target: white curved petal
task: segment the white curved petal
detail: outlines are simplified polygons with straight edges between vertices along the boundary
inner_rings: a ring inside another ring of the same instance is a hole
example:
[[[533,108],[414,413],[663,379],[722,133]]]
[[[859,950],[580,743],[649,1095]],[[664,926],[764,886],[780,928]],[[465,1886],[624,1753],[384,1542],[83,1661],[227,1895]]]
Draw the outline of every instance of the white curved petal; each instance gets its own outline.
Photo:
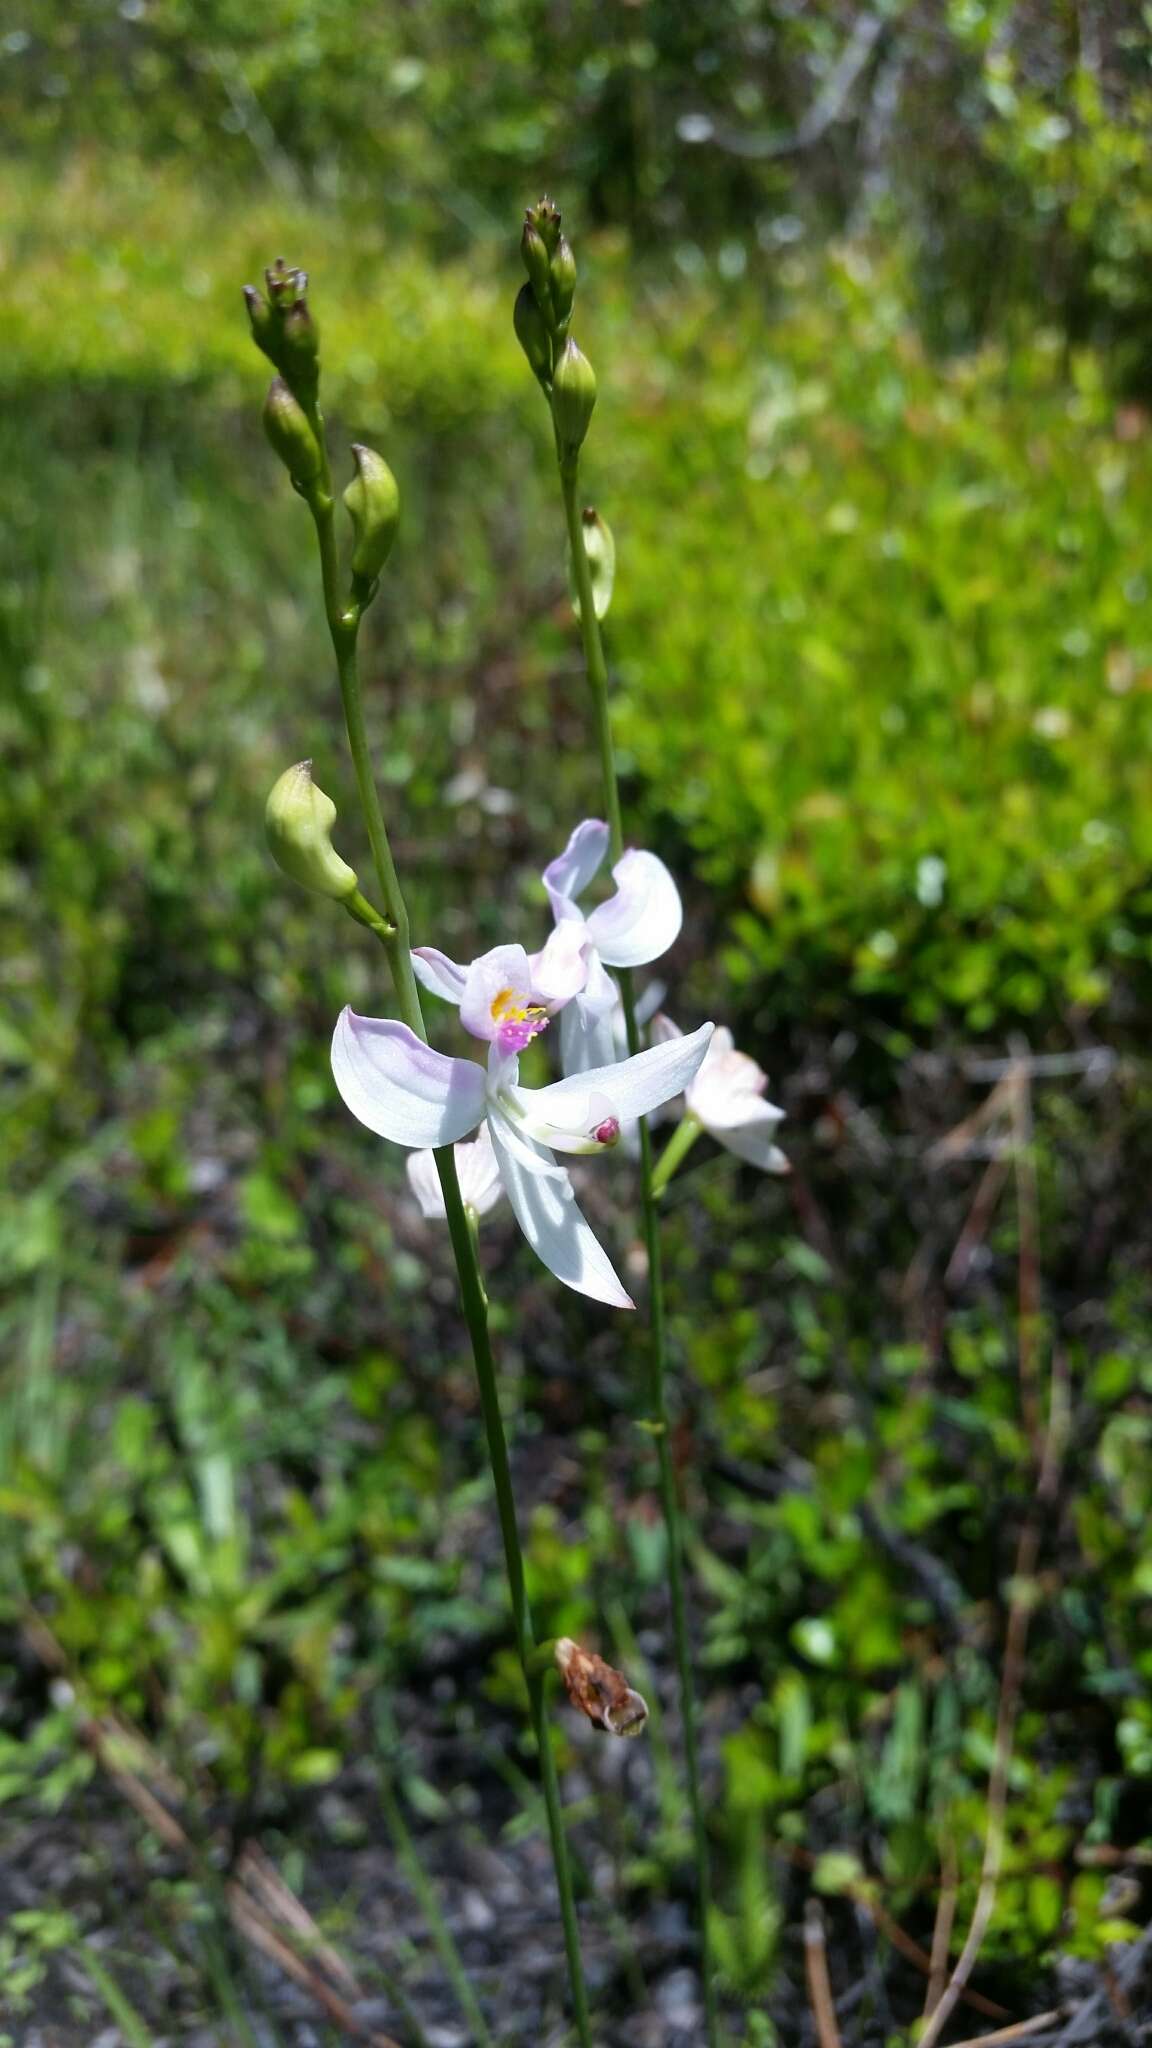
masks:
[[[615,1020],[614,1008],[604,1009],[580,995],[561,1011],[559,1020],[561,1063],[565,1077],[577,1076],[597,1067],[611,1064],[616,1057]]]
[[[714,1027],[706,1023],[687,1036],[653,1046],[627,1060],[594,1069],[539,1089],[519,1089],[516,1094],[530,1128],[543,1122],[573,1133],[589,1128],[602,1100],[611,1105],[611,1112],[621,1123],[645,1115],[687,1088],[703,1062]]]
[[[436,948],[420,947],[413,950],[411,956],[413,969],[417,979],[428,991],[457,1006],[461,1003],[466,981],[467,968],[458,964]]]
[[[569,1178],[543,1148],[532,1147],[539,1160],[534,1171],[523,1164],[524,1141],[520,1138],[514,1146],[506,1144],[507,1128],[503,1117],[494,1117],[490,1124],[493,1147],[502,1180],[520,1227],[538,1257],[563,1284],[593,1299],[615,1307],[630,1308],[634,1306],[576,1202]]]
[[[670,871],[656,855],[642,850],[629,850],[615,865],[612,872],[617,884],[616,893],[588,915],[588,929],[603,960],[610,966],[629,967],[647,964],[665,953],[680,933],[683,915],[679,892]]]
[[[586,819],[575,828],[562,854],[549,864],[542,877],[557,923],[578,914],[574,903],[597,873],[609,850],[610,836],[607,824],[597,819]]]
[[[718,1142],[742,1160],[764,1171],[776,1174],[787,1174],[791,1169],[786,1157],[772,1141],[782,1115],[769,1105],[757,1102],[756,1109],[761,1114],[749,1116],[743,1123],[724,1128],[708,1127]]]
[[[589,970],[590,941],[582,919],[562,921],[555,926],[542,950],[529,958],[532,994],[553,1012],[560,1011],[586,986]]]
[[[423,1216],[428,1220],[446,1220],[446,1211],[434,1155],[430,1149],[411,1151],[406,1161],[406,1171],[409,1184]]]
[[[683,1032],[666,1013],[659,1012],[653,1017],[650,1038],[652,1043],[670,1043],[683,1037]],[[725,1030],[727,1027],[717,1027],[717,1031]]]
[[[460,1003],[461,1023],[473,1035],[492,1042],[500,1030],[500,1019],[493,1014],[493,1004],[501,996],[510,993],[519,998],[527,999],[531,978],[528,957],[523,947],[518,945],[500,945],[481,956],[468,967]]]
[[[484,1122],[472,1143],[459,1145],[454,1149],[462,1198],[479,1218],[487,1214],[502,1200],[503,1188],[487,1122]]]
[[[637,1024],[641,1027],[647,1026],[657,1013],[666,993],[666,984],[660,981],[652,981],[636,999],[634,1009]]]
[[[734,1049],[730,1033],[723,1026],[717,1030],[707,1057],[688,1092],[688,1107],[703,1125],[718,1131],[736,1126],[751,1118],[756,1120],[763,1106],[768,1076],[751,1057]],[[778,1122],[784,1112],[775,1109],[773,1114]]]
[[[454,1145],[454,1156],[462,1200],[478,1218],[488,1214],[502,1198],[503,1191],[486,1122],[482,1123],[475,1141]],[[411,1153],[406,1162],[407,1177],[422,1213],[427,1220],[446,1221],[446,1210],[434,1153],[430,1149]]]
[[[473,1130],[484,1114],[486,1079],[484,1070],[472,1061],[444,1056],[423,1043],[407,1026],[397,1021],[361,1017],[346,1007],[338,1019],[332,1042],[332,1070],[340,1095],[355,1116],[378,1135],[414,1149],[451,1144]]]

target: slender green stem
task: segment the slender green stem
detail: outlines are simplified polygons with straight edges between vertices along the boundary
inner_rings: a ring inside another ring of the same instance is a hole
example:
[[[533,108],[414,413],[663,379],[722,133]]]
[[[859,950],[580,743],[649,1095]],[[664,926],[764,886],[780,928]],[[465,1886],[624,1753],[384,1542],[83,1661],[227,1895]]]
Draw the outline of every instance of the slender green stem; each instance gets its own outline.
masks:
[[[710,1919],[712,1902],[710,1852],[700,1779],[695,1692],[683,1564],[683,1530],[672,1458],[666,1388],[667,1355],[662,1250],[651,1138],[647,1121],[639,1120],[642,1223],[649,1271],[649,1327],[647,1391],[657,1455],[659,1492],[666,1535],[668,1585],[679,1686],[686,1775],[693,1834],[699,1904],[701,1969],[708,2048],[719,2048],[719,2018],[711,1959]],[[580,625],[602,773],[604,802],[614,860],[624,851],[622,818],[611,724],[607,664],[595,609],[578,492],[578,463],[575,459],[560,462],[561,485],[575,583],[580,602]],[[631,973],[621,970],[619,975],[629,1054],[641,1050]]]
[[[545,1693],[545,1679],[534,1667],[535,1639],[526,1588],[513,1485],[488,1326],[487,1305],[474,1239],[461,1195],[452,1146],[434,1152],[459,1281],[461,1304],[471,1343],[497,1503],[518,1655],[523,1669],[538,1752],[563,1929],[574,2019],[581,2048],[593,2048],[573,1886]],[[362,606],[355,599],[347,605],[341,599],[332,487],[325,450],[321,476],[305,493],[317,533],[326,614],[333,645],[350,748],[384,914],[374,928],[388,958],[400,1017],[419,1038],[427,1040],[418,986],[411,964],[409,920],[373,776],[357,659],[357,638]],[[324,451],[323,422],[317,408],[312,419]]]
[[[686,1112],[667,1143],[654,1169],[652,1179],[652,1194],[657,1198],[662,1195],[665,1189],[697,1140],[702,1135],[703,1127],[691,1112]]]

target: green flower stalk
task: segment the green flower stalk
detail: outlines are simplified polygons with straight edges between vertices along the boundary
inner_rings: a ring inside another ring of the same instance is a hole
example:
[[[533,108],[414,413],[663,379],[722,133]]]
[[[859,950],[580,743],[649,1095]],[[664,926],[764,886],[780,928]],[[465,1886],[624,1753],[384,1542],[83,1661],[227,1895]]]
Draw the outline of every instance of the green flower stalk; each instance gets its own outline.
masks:
[[[611,593],[616,557],[610,534],[589,544],[593,530],[579,503],[579,455],[596,401],[596,381],[590,365],[567,332],[575,284],[575,262],[553,202],[544,199],[526,213],[522,251],[537,307],[548,329],[554,367],[550,399],[576,615],[579,620],[613,862],[624,854],[624,836],[610,712],[608,673],[600,627]],[[656,1450],[661,1507],[666,1532],[668,1585],[683,1726],[685,1771],[692,1824],[698,1896],[700,1955],[708,2048],[719,2048],[719,2017],[711,1958],[711,1894],[710,1849],[700,1780],[695,1689],[684,1577],[684,1534],[671,1451],[661,1233],[652,1144],[647,1121],[639,1119],[641,1204],[649,1277],[649,1325],[647,1353],[648,1420]],[[640,1035],[631,972],[621,968],[618,975],[629,1055],[640,1051]],[[541,250],[549,265],[544,276]]]
[[[269,833],[276,859],[303,885],[336,898],[373,929],[386,951],[401,1021],[426,1045],[427,1035],[411,955],[408,915],[372,771],[356,650],[360,625],[394,538],[399,507],[395,482],[383,459],[363,447],[355,449],[356,476],[343,497],[353,527],[350,583],[341,574],[334,495],[320,407],[318,334],[306,301],[307,275],[279,262],[266,272],[267,299],[251,287],[244,291],[255,341],[280,374],[269,403],[280,439],[275,444],[312,516],[317,539],[325,613],[332,642],[351,754],[383,912],[363,903],[355,875],[330,846],[334,807],[313,785],[307,763],[281,778],[269,802]],[[517,1651],[525,1681],[536,1742],[564,1935],[573,2015],[580,2048],[593,2048],[572,1880],[541,1667],[527,1594],[514,1494],[476,1242],[461,1192],[453,1146],[448,1143],[434,1154],[476,1373],[502,1537]]]

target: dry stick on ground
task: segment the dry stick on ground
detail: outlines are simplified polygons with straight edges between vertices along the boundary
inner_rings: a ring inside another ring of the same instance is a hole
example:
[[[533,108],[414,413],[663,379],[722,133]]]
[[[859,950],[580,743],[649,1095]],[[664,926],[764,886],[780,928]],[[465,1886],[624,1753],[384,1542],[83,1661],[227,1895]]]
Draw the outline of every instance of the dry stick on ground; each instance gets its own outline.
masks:
[[[1056,1489],[1067,1414],[1067,1380],[1060,1354],[1053,1350],[1047,1426],[1038,1456],[1039,1470],[1033,1503],[1019,1537],[1010,1599],[992,1765],[988,1789],[985,1845],[977,1897],[968,1934],[950,1979],[919,2040],[918,2048],[935,2048],[974,1967],[994,1909],[1005,1843],[1008,1785],[1016,1722],[1023,1682],[1027,1638],[1034,1598],[1033,1580],[1039,1553],[1041,1518]],[[1038,1421],[1038,1361],[1039,1258],[1035,1171],[1031,1153],[1032,1124],[1029,1070],[1021,1060],[1014,1074],[1011,1110],[1016,1149],[1019,1226],[1019,1270],[1021,1395],[1027,1425],[1030,1413]]]
[[[828,1970],[822,1909],[816,1899],[809,1899],[805,1910],[804,1933],[805,1968],[809,1999],[815,2023],[819,2048],[841,2048],[841,2041],[837,2023]]]
[[[869,1882],[845,1885],[844,1894],[870,1917],[877,1930],[895,1950],[925,1975],[931,1971],[931,1957],[872,1894]],[[975,1990],[967,1988],[961,1994],[963,2002],[990,2018],[1003,2020],[1010,2017],[1008,2010]],[[812,1852],[797,1845],[776,1842],[774,1852],[798,1867],[812,1871],[820,1859]]]
[[[346,1963],[325,1942],[302,1903],[292,1893],[256,1844],[247,1845],[237,1864],[237,1874],[224,1886],[228,1910],[237,1931],[310,1996],[342,2031],[373,2048],[400,2048],[392,2037],[369,2027],[349,2005],[348,1998],[358,2001],[363,1995]],[[151,1762],[152,1752],[143,1735],[114,1721],[83,1714],[80,1723],[80,1734],[120,1793],[164,1844],[193,1866],[196,1860],[196,1846],[179,1821],[117,1754],[129,1743]],[[47,1667],[65,1676],[67,1661],[58,1643],[38,1616],[28,1614],[24,1622],[25,1638]],[[289,1943],[276,1918],[307,1942],[313,1956],[324,1961],[341,1989],[334,1988],[307,1957]],[[252,1892],[262,1890],[270,1907],[266,1912]],[[162,1780],[167,1774],[157,1758],[157,1776]]]

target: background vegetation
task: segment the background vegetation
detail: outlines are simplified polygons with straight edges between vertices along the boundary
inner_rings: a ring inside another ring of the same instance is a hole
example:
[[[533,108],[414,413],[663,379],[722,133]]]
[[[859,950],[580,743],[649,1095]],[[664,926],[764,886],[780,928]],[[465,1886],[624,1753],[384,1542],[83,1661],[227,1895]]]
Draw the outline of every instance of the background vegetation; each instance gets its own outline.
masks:
[[[514,904],[539,921],[538,869],[596,797],[538,399],[510,331],[519,208],[548,184],[579,239],[579,335],[601,378],[586,473],[620,549],[611,631],[635,834],[667,855],[691,904],[675,971],[682,1016],[728,1015],[788,1106],[793,1182],[766,1185],[702,1153],[672,1201],[670,1265],[721,1914],[717,1938],[741,2041],[805,2040],[798,1923],[809,1886],[827,1899],[846,2040],[898,2039],[924,1997],[892,1922],[926,1948],[954,1858],[962,1927],[973,1903],[1015,1545],[1032,1489],[1017,1353],[1068,1390],[1059,1500],[1045,1516],[1002,1881],[979,1984],[1016,2018],[1093,1984],[1142,1926],[1150,1812],[1148,1010],[1152,920],[1149,24],[1122,5],[544,6],[392,6],[44,0],[0,36],[0,662],[3,1119],[0,1770],[7,2038],[89,2042],[100,2024],[183,2040],[313,2039],[287,1993],[234,1943],[224,1888],[244,1842],[259,1837],[353,1961],[382,2024],[436,2042],[471,2039],[396,1846],[413,1827],[497,2032],[542,2040],[561,1996],[491,1514],[443,1244],[416,1216],[396,1167],[334,1104],[324,1051],[336,1007],[380,996],[370,945],[288,892],[263,851],[259,809],[278,770],[307,752],[348,820],[354,815],[306,529],[257,428],[262,382],[237,293],[278,252],[311,267],[336,435],[383,447],[404,489],[404,529],[369,635],[373,733],[421,932],[478,951]],[[545,1623],[616,1651],[659,1706],[669,1665],[632,1336],[582,1313],[496,1223],[486,1238],[503,1341],[536,1600]],[[624,2044],[695,2039],[683,1815],[659,1715],[644,1753],[621,1759],[565,1731],[598,1996]],[[932,1149],[985,1099],[1009,1053],[1029,1067],[1039,1221],[1016,1202],[1006,1109],[939,1159]],[[111,1728],[123,1770],[164,1788],[191,1845],[156,1844],[103,1767]],[[626,1257],[627,1169],[588,1185],[603,1230]]]

